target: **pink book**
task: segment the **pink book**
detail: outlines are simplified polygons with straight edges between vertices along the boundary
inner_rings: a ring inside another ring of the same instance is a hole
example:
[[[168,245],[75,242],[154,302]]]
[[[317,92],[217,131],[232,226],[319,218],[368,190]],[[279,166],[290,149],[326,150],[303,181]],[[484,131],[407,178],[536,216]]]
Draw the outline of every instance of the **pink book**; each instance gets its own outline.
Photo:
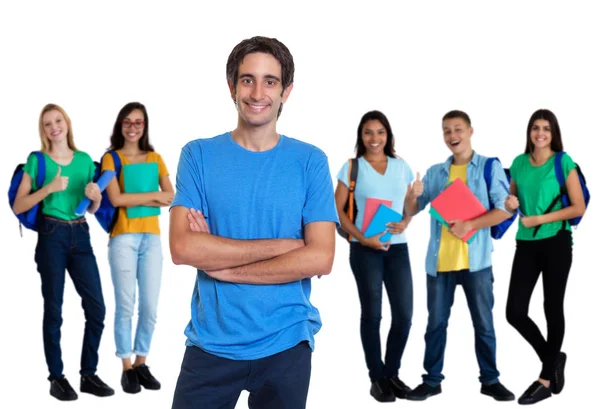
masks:
[[[431,205],[447,223],[452,220],[457,220],[466,221],[474,219],[486,213],[487,209],[483,205],[460,178],[457,178],[431,202]],[[463,241],[468,242],[471,237],[477,232],[472,230],[463,237]]]
[[[381,204],[391,207],[392,205],[392,201],[383,199],[373,198],[367,198],[366,203],[363,221],[361,231],[364,234],[366,230],[378,209]]]

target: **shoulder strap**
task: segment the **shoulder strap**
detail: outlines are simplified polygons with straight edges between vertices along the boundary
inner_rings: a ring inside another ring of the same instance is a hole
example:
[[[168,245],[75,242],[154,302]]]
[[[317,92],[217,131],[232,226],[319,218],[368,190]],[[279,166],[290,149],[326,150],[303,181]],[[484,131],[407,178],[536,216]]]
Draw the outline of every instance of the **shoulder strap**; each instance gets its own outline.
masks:
[[[491,183],[491,174],[493,162],[495,160],[499,160],[498,158],[494,157],[495,158],[490,158],[486,159],[484,166],[484,177],[486,184],[488,188],[488,193]]]
[[[350,187],[349,188],[350,192],[354,192],[356,185],[357,176],[358,172],[358,158],[354,158],[349,160],[349,183]]]
[[[565,180],[561,165],[562,157],[565,154],[562,151],[555,154],[555,161],[554,163],[555,175],[558,181],[560,190],[559,194],[554,198],[550,204],[542,214],[546,214],[550,212],[556,205],[560,200],[562,196],[565,192]],[[537,225],[534,230],[534,238],[541,227],[541,225]],[[563,230],[565,227],[567,221],[563,220]]]
[[[564,174],[562,170],[562,158],[565,152],[561,151],[560,152],[556,152],[555,157],[554,165],[555,173],[557,179],[560,187],[561,192],[562,194],[565,188],[565,179]]]
[[[45,159],[43,153],[39,151],[35,151],[31,153],[35,155],[36,155],[38,165],[36,182],[38,190],[39,189],[43,186],[46,176],[46,172]]]
[[[119,177],[121,168],[121,161],[119,156],[117,152],[113,150],[111,150],[106,153],[110,153],[113,159],[114,166],[117,177]]]

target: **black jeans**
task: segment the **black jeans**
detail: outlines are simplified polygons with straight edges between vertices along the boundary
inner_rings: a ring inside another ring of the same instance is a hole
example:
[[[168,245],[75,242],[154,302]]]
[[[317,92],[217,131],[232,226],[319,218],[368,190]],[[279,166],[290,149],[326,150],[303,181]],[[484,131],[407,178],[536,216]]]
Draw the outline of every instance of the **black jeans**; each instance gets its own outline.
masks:
[[[514,258],[508,297],[506,314],[508,322],[529,342],[542,362],[542,370],[539,378],[550,380],[553,372],[555,362],[561,348],[565,331],[565,324],[563,303],[569,273],[572,261],[572,243],[571,232],[562,229],[555,237],[531,241],[524,241],[518,240]],[[528,315],[529,303],[540,273],[543,278],[544,310],[547,323],[547,339],[544,338],[538,327]]]
[[[44,217],[40,225],[35,255],[38,272],[40,273],[44,303],[43,331],[44,349],[49,372],[49,381],[63,376],[63,364],[60,343],[62,319],[62,309],[66,270],[68,271],[77,292],[82,299],[82,305],[85,316],[85,326],[81,359],[80,375],[92,375],[96,372],[98,360],[98,350],[104,326],[105,310],[98,267],[90,242],[89,227],[83,218],[73,222]]]
[[[400,366],[400,362],[406,345],[412,322],[413,306],[413,289],[411,268],[407,243],[391,245],[388,251],[375,250],[354,242],[350,246],[350,264],[357,283],[361,309],[360,333],[367,366],[371,382],[385,377],[389,378],[397,376]],[[382,307],[382,289],[384,283],[391,308],[392,321],[387,341],[385,364],[382,360],[380,333],[380,326]]]

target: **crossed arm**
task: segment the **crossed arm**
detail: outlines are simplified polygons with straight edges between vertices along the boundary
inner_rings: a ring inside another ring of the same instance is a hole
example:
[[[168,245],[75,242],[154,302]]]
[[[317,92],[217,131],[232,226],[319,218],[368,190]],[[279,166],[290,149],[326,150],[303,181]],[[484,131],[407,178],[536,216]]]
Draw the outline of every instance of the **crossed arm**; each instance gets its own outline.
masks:
[[[234,240],[210,234],[201,214],[182,206],[176,206],[171,209],[170,220],[170,249],[173,262],[178,265],[189,265],[205,271],[209,276],[221,281],[250,284],[275,284],[291,282],[317,275],[326,275],[331,272],[335,247],[335,226],[333,222],[315,222],[305,225],[304,240],[288,239]],[[194,218],[204,223],[198,231],[192,231]]]

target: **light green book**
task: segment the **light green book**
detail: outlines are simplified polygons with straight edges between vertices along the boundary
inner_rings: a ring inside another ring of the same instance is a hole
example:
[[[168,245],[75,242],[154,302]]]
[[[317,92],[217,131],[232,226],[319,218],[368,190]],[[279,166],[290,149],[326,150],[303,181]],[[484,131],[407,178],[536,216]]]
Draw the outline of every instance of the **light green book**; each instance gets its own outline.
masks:
[[[142,193],[155,192],[159,191],[159,175],[157,162],[149,162],[147,163],[127,164],[122,167],[124,182],[124,187],[125,193]],[[154,206],[137,206],[130,207],[126,210],[128,218],[137,218],[155,216],[160,215],[160,207]]]
[[[432,217],[448,228],[450,227],[449,225],[433,207],[434,206],[429,206],[429,212]],[[467,244],[470,244],[474,239],[477,233],[477,231],[467,242]]]

